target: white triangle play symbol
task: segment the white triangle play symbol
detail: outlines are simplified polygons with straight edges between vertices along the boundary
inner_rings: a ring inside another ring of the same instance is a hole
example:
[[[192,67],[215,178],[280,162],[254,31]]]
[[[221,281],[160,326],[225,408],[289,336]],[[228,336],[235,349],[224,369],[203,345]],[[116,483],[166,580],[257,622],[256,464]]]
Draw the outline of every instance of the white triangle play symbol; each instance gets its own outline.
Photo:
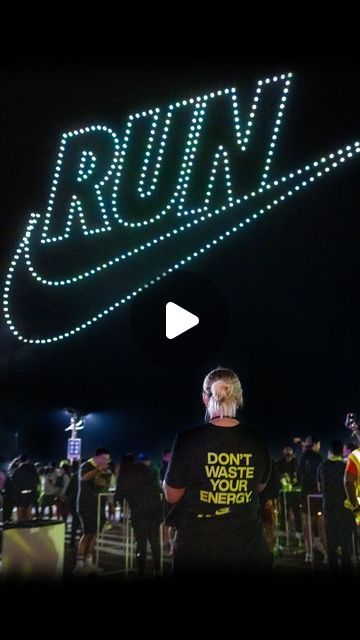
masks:
[[[172,302],[168,302],[166,305],[166,336],[168,339],[172,339],[194,327],[199,323],[199,318],[180,306]]]

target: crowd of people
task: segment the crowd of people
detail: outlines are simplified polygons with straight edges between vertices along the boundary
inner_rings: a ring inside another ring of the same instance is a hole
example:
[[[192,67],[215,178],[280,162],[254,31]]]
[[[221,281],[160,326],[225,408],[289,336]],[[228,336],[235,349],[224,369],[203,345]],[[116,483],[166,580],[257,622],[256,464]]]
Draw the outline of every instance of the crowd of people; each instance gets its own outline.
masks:
[[[203,384],[203,400],[206,410],[205,424],[179,432],[171,451],[164,451],[161,468],[153,463],[147,454],[126,454],[116,467],[111,460],[109,450],[98,448],[93,457],[83,462],[63,460],[58,464],[31,463],[25,453],[12,461],[5,472],[0,471],[0,488],[3,523],[10,522],[15,515],[20,522],[46,518],[64,520],[71,516],[70,546],[75,548],[77,532],[80,531],[74,573],[83,574],[93,569],[93,554],[97,535],[114,516],[116,503],[128,504],[136,545],[137,572],[140,578],[145,574],[148,542],[151,548],[155,575],[160,574],[160,525],[173,560],[174,575],[212,571],[270,570],[279,543],[279,529],[287,536],[291,532],[299,547],[305,546],[304,562],[313,562],[315,551],[321,552],[331,571],[351,571],[354,567],[353,556],[357,554],[360,486],[360,449],[353,443],[332,442],[327,460],[321,457],[319,438],[311,434],[304,439],[296,438],[284,448],[280,461],[271,460],[266,440],[262,434],[239,419],[236,414],[243,403],[243,392],[238,376],[231,370],[219,368],[208,373]]]

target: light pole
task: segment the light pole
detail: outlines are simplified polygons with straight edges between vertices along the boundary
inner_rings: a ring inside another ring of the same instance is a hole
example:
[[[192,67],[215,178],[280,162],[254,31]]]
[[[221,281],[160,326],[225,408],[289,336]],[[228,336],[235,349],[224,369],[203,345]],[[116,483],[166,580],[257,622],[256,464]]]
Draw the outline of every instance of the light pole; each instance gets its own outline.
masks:
[[[67,452],[67,457],[70,461],[71,465],[74,460],[81,460],[81,438],[77,437],[77,432],[85,428],[85,417],[78,415],[77,411],[72,409],[68,409],[68,411],[71,415],[70,421],[70,425],[64,430],[72,432],[68,439]]]

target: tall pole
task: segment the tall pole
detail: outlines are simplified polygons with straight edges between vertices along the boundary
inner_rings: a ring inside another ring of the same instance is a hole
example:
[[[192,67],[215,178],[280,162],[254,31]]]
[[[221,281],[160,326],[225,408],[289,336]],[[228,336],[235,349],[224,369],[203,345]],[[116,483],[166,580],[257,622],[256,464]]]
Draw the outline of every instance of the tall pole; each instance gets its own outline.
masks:
[[[72,465],[74,460],[81,460],[81,438],[77,437],[77,431],[84,429],[85,423],[84,419],[76,414],[73,414],[70,419],[70,425],[64,430],[72,432],[69,439],[68,438],[67,457]]]

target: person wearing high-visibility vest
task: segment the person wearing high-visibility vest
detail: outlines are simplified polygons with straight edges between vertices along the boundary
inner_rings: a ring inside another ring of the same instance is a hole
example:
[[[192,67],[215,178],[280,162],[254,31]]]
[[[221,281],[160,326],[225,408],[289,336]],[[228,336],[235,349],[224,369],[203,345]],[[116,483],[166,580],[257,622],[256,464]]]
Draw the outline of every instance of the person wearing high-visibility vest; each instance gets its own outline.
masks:
[[[355,518],[357,525],[360,526],[360,447],[350,453],[345,470],[344,481],[344,485],[347,497],[345,504],[352,512]]]

